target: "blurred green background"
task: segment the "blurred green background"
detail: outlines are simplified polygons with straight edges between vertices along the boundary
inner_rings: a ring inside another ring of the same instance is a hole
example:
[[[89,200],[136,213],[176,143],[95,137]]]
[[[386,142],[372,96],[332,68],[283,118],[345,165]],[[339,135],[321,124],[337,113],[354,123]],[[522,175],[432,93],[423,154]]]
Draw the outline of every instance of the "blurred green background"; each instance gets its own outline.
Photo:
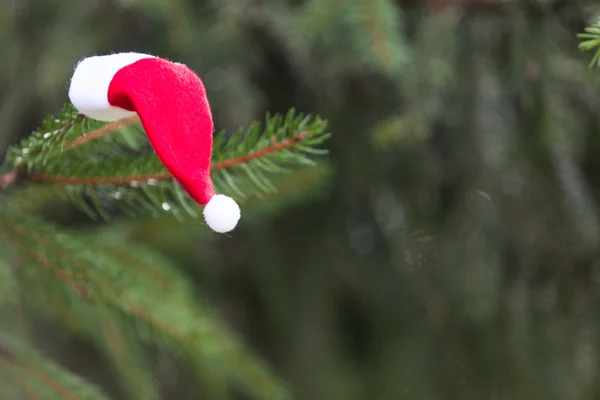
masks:
[[[600,399],[600,126],[600,70],[587,68],[592,54],[579,54],[576,35],[599,14],[600,3],[589,0],[446,0],[2,0],[0,7],[0,150],[29,134],[47,114],[55,113],[66,100],[66,89],[75,62],[88,55],[122,51],[148,52],[190,65],[205,81],[218,128],[232,129],[263,118],[265,112],[285,112],[291,107],[329,119],[331,157],[312,176],[301,175],[285,189],[298,194],[282,203],[264,202],[255,218],[247,217],[231,237],[213,236],[196,221],[180,223],[167,218],[118,226],[134,239],[152,245],[194,275],[209,301],[290,386],[297,400],[556,399]],[[105,387],[116,398],[124,398],[90,345],[45,331],[46,347],[65,365]],[[194,379],[159,373],[165,398],[201,399]],[[61,210],[54,219],[70,225],[88,224],[79,213]]]

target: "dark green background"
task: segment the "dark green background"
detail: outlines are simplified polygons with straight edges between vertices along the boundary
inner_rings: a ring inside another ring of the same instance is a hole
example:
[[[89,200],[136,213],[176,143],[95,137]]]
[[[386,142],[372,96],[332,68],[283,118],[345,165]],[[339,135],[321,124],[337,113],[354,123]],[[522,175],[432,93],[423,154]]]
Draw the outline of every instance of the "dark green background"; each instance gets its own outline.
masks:
[[[66,89],[73,66],[79,58],[93,54],[131,50],[153,53],[188,64],[206,81],[218,128],[234,128],[262,118],[265,112],[286,112],[291,106],[330,120],[328,180],[293,204],[272,210],[266,202],[261,215],[244,219],[231,238],[220,238],[205,231],[197,220],[182,225],[162,219],[134,227],[134,237],[160,249],[196,275],[208,299],[290,385],[299,400],[600,399],[600,257],[599,191],[600,185],[600,70],[587,69],[592,54],[579,54],[576,36],[600,11],[595,1],[398,1],[394,14],[387,11],[391,1],[177,0],[4,0],[0,9],[0,149],[4,149],[32,131],[46,114],[55,113],[66,100]],[[58,335],[47,344],[65,364],[116,392],[111,378],[85,343],[67,342]],[[176,387],[163,386],[173,398],[195,398],[194,382],[182,377]],[[88,224],[79,212],[56,215],[56,220],[73,225]]]

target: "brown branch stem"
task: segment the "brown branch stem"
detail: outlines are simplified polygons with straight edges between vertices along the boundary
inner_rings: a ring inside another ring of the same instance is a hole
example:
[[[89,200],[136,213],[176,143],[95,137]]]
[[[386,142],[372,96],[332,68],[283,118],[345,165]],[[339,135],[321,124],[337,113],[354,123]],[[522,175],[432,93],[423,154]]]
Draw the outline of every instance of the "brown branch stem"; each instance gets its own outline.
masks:
[[[53,263],[47,258],[41,254],[34,251],[16,240],[5,232],[0,230],[0,238],[10,243],[24,252],[29,252],[33,258],[35,258],[42,266],[50,271],[59,279],[63,281],[77,293],[82,300],[88,300],[89,298],[87,290],[72,278],[64,271]],[[26,233],[25,228],[16,225],[15,230],[22,233]],[[0,220],[4,226],[10,223],[8,221],[4,220]]]
[[[150,180],[169,180],[174,178],[169,172],[162,172],[153,174],[129,176],[103,177],[82,177],[72,176],[50,175],[42,173],[30,173],[26,179],[41,183],[46,183],[74,185],[83,185],[90,186],[106,184],[119,185],[127,185],[136,182],[146,182]],[[242,156],[217,162],[212,165],[211,171],[223,169],[246,163],[252,160],[257,159],[271,153],[290,147],[299,142],[308,136],[309,132],[305,131],[297,134],[293,138],[289,138],[279,142],[274,142],[269,146]]]
[[[0,358],[17,366],[19,366],[34,375],[51,388],[59,395],[68,400],[77,400],[79,397],[36,366],[28,362],[14,353],[8,344],[0,341]],[[19,380],[18,385],[32,398],[38,398],[23,381]]]
[[[124,311],[129,312],[136,317],[146,321],[158,329],[167,333],[178,340],[187,341],[191,339],[192,332],[186,330],[182,331],[171,325],[165,323],[161,320],[150,310],[140,303],[131,298],[124,295],[125,291],[114,282],[107,277],[99,275],[100,270],[89,265],[83,262],[61,248],[56,249],[63,257],[71,259],[72,265],[83,271],[89,276],[94,275],[98,282],[102,282],[108,290],[115,296],[119,297],[119,305]],[[33,238],[37,240],[38,246],[49,248],[54,246],[37,233],[31,233]]]
[[[15,378],[17,382],[17,384],[22,391],[27,397],[28,398],[32,400],[40,400],[40,399],[31,387],[27,386],[27,384],[23,378],[17,375]]]
[[[124,127],[135,123],[139,121],[139,119],[137,116],[133,116],[123,119],[109,123],[101,128],[88,132],[88,133],[77,138],[72,141],[65,146],[65,149],[68,150],[83,144],[101,137],[105,135],[113,132]]]
[[[63,147],[68,150],[86,143],[99,138],[105,135],[113,132],[124,127],[135,123],[139,121],[139,119],[136,115],[128,118],[122,119],[108,124],[99,129],[88,132],[85,136],[80,136]],[[15,183],[20,179],[27,180],[34,180],[31,175],[25,176],[20,176],[18,167],[0,176],[0,192],[9,186]],[[80,115],[68,123],[73,124],[81,120],[84,116]]]
[[[59,383],[54,380],[44,372],[34,367],[33,365],[22,362],[20,364],[27,370],[31,373],[35,375],[47,385],[53,389],[57,394],[68,400],[76,400],[80,398],[72,392],[67,388],[66,388]]]

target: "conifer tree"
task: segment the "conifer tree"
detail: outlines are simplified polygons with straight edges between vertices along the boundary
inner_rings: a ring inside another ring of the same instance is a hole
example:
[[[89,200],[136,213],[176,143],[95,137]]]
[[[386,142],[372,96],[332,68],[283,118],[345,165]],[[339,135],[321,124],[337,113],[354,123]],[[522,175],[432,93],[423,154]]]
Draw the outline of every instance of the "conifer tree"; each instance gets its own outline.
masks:
[[[599,399],[598,255],[600,246],[598,113],[600,100],[598,65],[598,4],[592,0],[259,0],[85,1],[33,0],[8,2],[8,13],[0,12],[0,148],[9,147],[0,175],[0,399],[260,399],[337,400],[438,398],[451,399]],[[60,109],[73,61],[90,54],[135,49],[179,60],[203,73],[218,120],[212,175],[218,190],[237,199],[244,213],[237,231],[217,236],[203,225],[202,212],[157,159],[137,118],[106,124],[81,116],[68,104],[28,136],[41,115]],[[326,118],[303,118],[289,107]]]
[[[102,219],[106,224],[121,218],[157,217],[167,214],[182,220],[199,217],[201,210],[164,166],[150,146],[137,116],[106,123],[86,117],[68,103],[58,114],[47,118],[34,133],[9,149],[1,175],[0,239],[2,280],[2,305],[7,313],[40,311],[90,339],[105,353],[132,398],[147,399],[158,398],[143,348],[150,345],[156,351],[174,355],[204,378],[209,377],[208,386],[221,390],[231,383],[258,399],[287,399],[287,389],[253,353],[211,311],[210,306],[199,300],[186,278],[173,264],[148,248],[120,245],[119,241],[96,234],[68,230],[48,221],[38,212],[40,202],[65,200],[76,206],[92,219]],[[217,191],[242,201],[251,197],[277,194],[277,177],[298,173],[298,168],[311,168],[318,164],[313,157],[327,153],[320,146],[328,136],[326,120],[301,114],[292,109],[285,115],[268,115],[263,123],[258,122],[229,134],[223,131],[216,134],[212,157],[211,176]],[[2,375],[2,388],[8,393],[18,389],[33,398],[56,399],[107,399],[102,391],[44,357],[27,338],[27,328],[15,322],[3,325],[0,338],[0,362],[10,372]]]

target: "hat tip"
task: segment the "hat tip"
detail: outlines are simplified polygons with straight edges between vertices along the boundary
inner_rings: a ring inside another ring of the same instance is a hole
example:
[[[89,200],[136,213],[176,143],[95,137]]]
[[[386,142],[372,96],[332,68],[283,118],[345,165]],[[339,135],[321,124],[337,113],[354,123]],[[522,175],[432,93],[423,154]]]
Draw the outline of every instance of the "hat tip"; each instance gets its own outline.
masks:
[[[232,198],[221,194],[215,194],[206,205],[203,212],[206,223],[213,231],[220,233],[225,233],[231,231],[236,227],[241,215],[240,207]]]

